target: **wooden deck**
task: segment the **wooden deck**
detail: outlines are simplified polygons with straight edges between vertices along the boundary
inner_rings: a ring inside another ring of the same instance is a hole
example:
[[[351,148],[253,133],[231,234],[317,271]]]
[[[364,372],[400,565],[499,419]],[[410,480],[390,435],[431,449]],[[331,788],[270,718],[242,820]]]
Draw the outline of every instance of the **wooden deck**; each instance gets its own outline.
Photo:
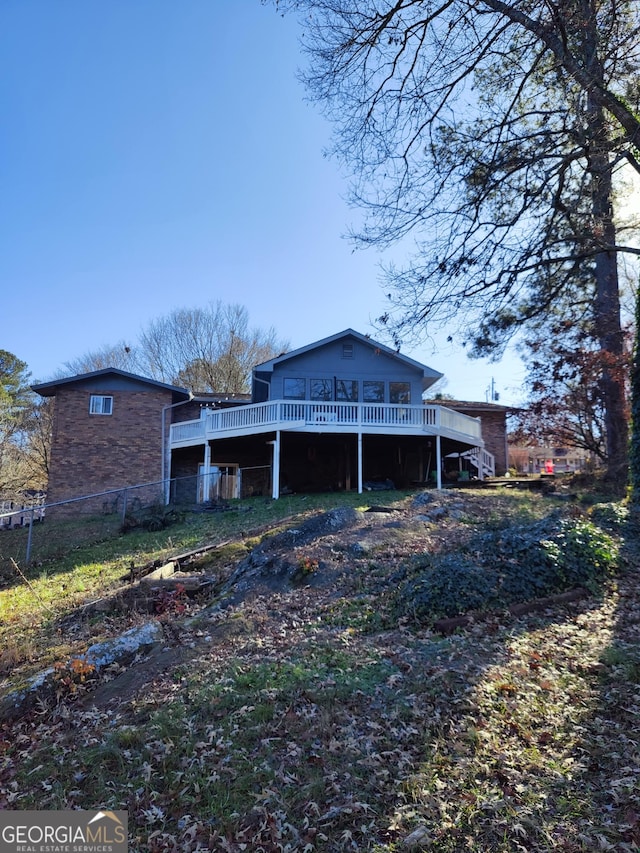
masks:
[[[440,436],[464,443],[471,447],[482,446],[481,421],[444,407],[429,405],[412,406],[396,404],[347,403],[280,400],[216,410],[204,410],[200,419],[171,425],[170,444],[172,449],[206,443],[211,440],[280,431],[325,433],[399,435],[425,435]]]

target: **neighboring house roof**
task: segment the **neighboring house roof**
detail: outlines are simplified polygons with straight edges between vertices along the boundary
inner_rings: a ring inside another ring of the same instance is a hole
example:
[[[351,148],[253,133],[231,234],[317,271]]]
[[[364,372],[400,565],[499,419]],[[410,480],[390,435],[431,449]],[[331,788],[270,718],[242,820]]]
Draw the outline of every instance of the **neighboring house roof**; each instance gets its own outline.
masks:
[[[351,337],[369,346],[373,349],[378,350],[423,372],[423,386],[425,390],[441,378],[443,374],[380,343],[348,327],[348,329],[302,347],[279,355],[256,366],[253,371],[262,372],[272,372],[275,366],[306,353],[320,348],[343,338]]]
[[[113,377],[126,383],[142,384],[170,391],[176,396],[188,399],[190,395],[189,391],[185,389],[114,368],[105,368],[100,370],[58,379],[32,385],[32,390],[44,397],[55,396],[61,386],[67,386],[75,384],[91,384],[109,377]]]
[[[532,455],[535,454],[548,457],[573,455],[585,458],[592,456],[591,451],[584,448],[547,444],[530,444],[514,443],[510,442],[510,448],[514,451],[525,451]]]
[[[516,407],[506,406],[494,403],[475,401],[463,401],[439,398],[435,398],[424,401],[457,410],[462,409],[470,411],[474,410],[479,412],[483,411],[488,412],[503,412],[507,413],[520,410]]]
[[[251,394],[247,393],[226,393],[204,392],[196,392],[193,397],[194,401],[205,405],[210,404],[234,404],[251,403]]]

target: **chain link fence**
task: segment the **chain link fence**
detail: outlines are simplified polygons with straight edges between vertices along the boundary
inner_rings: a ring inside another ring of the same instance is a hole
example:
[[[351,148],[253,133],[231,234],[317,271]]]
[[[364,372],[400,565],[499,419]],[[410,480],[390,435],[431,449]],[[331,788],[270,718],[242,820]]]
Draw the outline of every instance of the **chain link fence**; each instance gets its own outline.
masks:
[[[69,551],[117,537],[126,531],[139,527],[150,531],[163,529],[168,520],[174,520],[176,511],[190,509],[222,508],[226,502],[259,495],[270,496],[271,482],[270,465],[231,471],[216,468],[206,475],[201,474],[106,491],[50,504],[40,502],[18,507],[0,505],[0,571],[11,571],[13,560],[20,566],[42,562],[66,555]]]
[[[79,498],[25,508],[19,513],[0,513],[0,566],[4,571],[14,561],[20,565],[41,562],[65,555],[72,550],[117,536],[128,526],[134,526],[137,518],[150,517],[155,507],[163,507],[163,484],[159,482],[101,492]]]

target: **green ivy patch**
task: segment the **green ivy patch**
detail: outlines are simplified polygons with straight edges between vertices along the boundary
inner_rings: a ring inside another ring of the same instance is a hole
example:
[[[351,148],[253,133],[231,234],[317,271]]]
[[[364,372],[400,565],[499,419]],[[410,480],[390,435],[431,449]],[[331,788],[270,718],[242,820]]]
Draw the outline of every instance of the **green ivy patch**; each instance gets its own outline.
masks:
[[[425,555],[398,593],[396,603],[399,614],[421,621],[457,616],[476,610],[493,608],[527,601],[582,586],[595,592],[618,564],[619,550],[616,540],[591,521],[552,517],[538,523],[517,526],[481,535],[463,550],[443,554]]]
[[[632,520],[629,506],[621,502],[598,503],[592,507],[590,511],[590,515],[593,522],[607,529],[614,530],[618,530],[629,524]]]

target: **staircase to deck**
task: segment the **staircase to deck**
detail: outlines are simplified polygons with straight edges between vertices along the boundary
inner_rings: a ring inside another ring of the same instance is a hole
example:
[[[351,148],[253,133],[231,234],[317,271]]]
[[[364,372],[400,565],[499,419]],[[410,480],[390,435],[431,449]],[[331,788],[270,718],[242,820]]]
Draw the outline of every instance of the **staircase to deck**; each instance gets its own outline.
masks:
[[[482,448],[474,448],[461,454],[461,458],[468,460],[469,463],[477,469],[478,473],[478,478],[482,480],[495,477],[495,456],[489,452]]]

